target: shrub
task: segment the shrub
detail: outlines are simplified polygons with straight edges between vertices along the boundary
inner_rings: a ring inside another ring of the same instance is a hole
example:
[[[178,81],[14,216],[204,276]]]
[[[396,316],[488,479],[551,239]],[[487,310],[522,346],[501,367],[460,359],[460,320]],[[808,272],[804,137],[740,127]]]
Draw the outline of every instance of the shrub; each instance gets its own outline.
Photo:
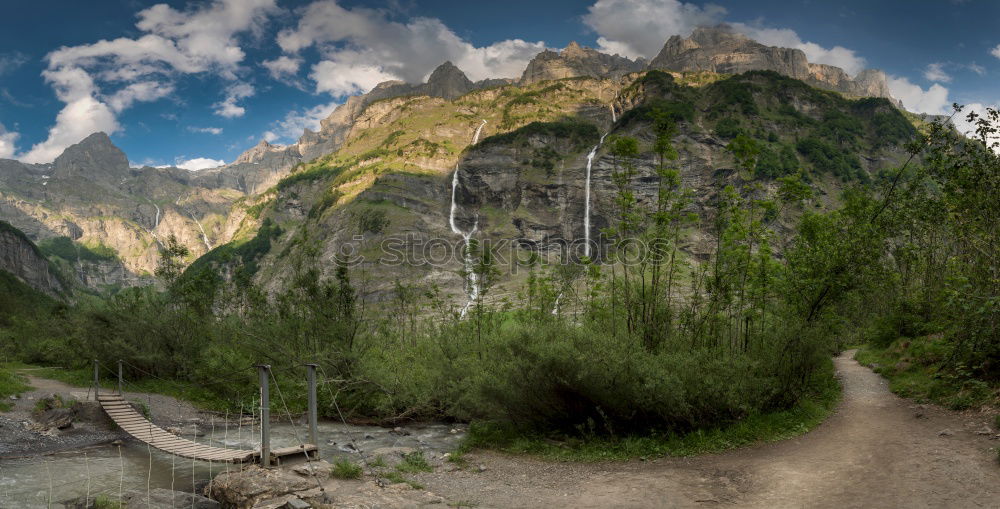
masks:
[[[346,459],[342,459],[334,463],[331,469],[331,475],[338,479],[360,479],[364,473],[362,467]]]
[[[403,455],[403,461],[397,465],[396,469],[400,472],[407,473],[432,472],[433,469],[427,462],[421,451],[415,451],[410,453]]]
[[[382,233],[390,224],[386,211],[379,208],[371,207],[364,207],[359,210],[351,211],[351,217],[357,228],[361,232],[370,232],[376,234]]]

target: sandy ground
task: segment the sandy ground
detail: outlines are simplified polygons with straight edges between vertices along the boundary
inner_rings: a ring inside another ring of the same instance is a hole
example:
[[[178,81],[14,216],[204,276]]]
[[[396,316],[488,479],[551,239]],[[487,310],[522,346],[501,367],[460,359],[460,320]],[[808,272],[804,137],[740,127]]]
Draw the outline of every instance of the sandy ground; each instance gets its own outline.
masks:
[[[885,380],[853,360],[853,351],[834,359],[843,387],[843,400],[834,415],[811,432],[794,439],[719,454],[688,458],[667,458],[644,462],[584,464],[546,462],[525,457],[483,452],[469,455],[470,464],[486,468],[424,474],[416,478],[429,490],[454,503],[464,501],[483,507],[659,508],[728,506],[766,508],[922,508],[1000,507],[1000,465],[993,450],[1000,442],[981,416],[972,417],[901,399],[889,391]]]

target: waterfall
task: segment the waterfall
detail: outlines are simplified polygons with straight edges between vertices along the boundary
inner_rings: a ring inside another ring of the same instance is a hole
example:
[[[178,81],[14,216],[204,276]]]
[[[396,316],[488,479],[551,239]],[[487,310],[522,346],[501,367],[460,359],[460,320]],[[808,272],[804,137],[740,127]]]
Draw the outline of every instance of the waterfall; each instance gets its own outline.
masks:
[[[591,150],[587,157],[585,192],[585,208],[584,227],[585,241],[584,254],[589,257],[590,255],[590,206],[591,180],[592,164],[598,150],[603,143],[607,133],[601,136],[599,143]]]
[[[617,122],[616,111],[614,105],[615,104],[609,104],[612,116],[612,121],[613,123]]]
[[[189,215],[191,216],[192,220],[194,220],[198,226],[201,232],[203,238],[203,242],[204,242],[208,250],[211,251],[212,247],[205,231],[199,221],[195,218],[194,214],[189,211]]]
[[[472,144],[473,145],[477,144],[483,127],[486,125],[487,122],[484,118],[481,123],[478,127],[475,132]]]
[[[467,274],[467,288],[469,299],[461,311],[460,316],[464,318],[473,304],[478,299],[480,290],[477,275],[472,272],[472,268],[474,263],[470,251],[472,235],[478,230],[478,217],[472,229],[468,232],[462,232],[456,222],[457,203],[456,198],[459,171],[460,167],[457,163],[452,180],[451,203],[449,218],[449,226],[453,233],[460,235],[463,239],[465,247],[465,251],[463,254],[463,260],[464,268]],[[482,128],[488,123],[484,118],[476,130],[473,138],[472,145],[477,145]]]
[[[160,221],[160,217],[161,211],[157,204],[153,203],[153,204],[156,209],[156,216],[154,225],[154,229],[157,228]]]

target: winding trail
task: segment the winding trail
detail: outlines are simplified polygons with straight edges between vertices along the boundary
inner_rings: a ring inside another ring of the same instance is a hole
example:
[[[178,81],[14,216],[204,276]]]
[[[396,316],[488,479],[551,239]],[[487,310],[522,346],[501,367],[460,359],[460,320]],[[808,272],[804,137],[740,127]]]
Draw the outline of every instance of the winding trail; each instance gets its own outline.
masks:
[[[644,462],[582,464],[549,462],[482,451],[468,457],[472,465],[484,465],[485,472],[470,470],[426,474],[419,479],[431,491],[454,501],[464,500],[478,503],[478,507],[662,508],[667,507],[840,508],[1000,507],[1000,465],[992,448],[1000,447],[996,429],[987,435],[984,417],[963,415],[928,405],[918,405],[891,394],[884,379],[856,362],[851,350],[834,359],[843,388],[843,399],[834,415],[811,432],[793,439],[718,454],[687,458],[665,458]]]

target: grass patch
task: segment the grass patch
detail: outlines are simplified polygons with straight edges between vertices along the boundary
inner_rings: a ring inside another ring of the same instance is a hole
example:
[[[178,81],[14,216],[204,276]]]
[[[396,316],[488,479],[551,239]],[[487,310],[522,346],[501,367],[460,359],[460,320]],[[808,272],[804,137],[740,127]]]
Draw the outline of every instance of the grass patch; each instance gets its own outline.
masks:
[[[124,505],[118,500],[112,498],[107,495],[99,495],[95,498],[93,507],[96,509],[123,509]]]
[[[331,475],[338,479],[359,479],[362,477],[363,471],[362,467],[348,460],[344,459],[336,462],[331,469]]]
[[[397,465],[396,469],[400,472],[405,473],[432,472],[433,468],[427,462],[421,451],[416,451],[411,453],[403,455],[403,461]]]
[[[680,435],[653,433],[643,436],[633,436],[614,438],[592,438],[537,436],[524,435],[511,428],[489,423],[471,423],[468,436],[458,452],[464,452],[474,448],[494,449],[509,453],[537,455],[545,459],[564,461],[622,461],[631,459],[667,456],[688,456],[723,451],[756,443],[783,440],[808,432],[828,417],[840,399],[842,389],[834,376],[832,361],[828,360],[814,376],[808,392],[794,407],[786,410],[753,415],[729,425]]]
[[[26,382],[26,378],[8,369],[0,368],[0,411],[9,411],[13,406],[9,398],[12,396],[17,395],[32,388]]]
[[[997,388],[982,380],[974,378],[961,366],[947,366],[946,361],[951,356],[950,343],[940,335],[913,338],[899,338],[884,348],[870,345],[864,347],[855,355],[858,361],[888,379],[890,390],[897,395],[923,403],[935,403],[953,410],[961,410],[978,407],[1000,405]]]
[[[416,490],[420,490],[425,489],[423,485],[416,482],[407,478],[398,472],[390,472],[382,476],[391,483],[396,484],[403,483],[407,484],[412,488]]]

